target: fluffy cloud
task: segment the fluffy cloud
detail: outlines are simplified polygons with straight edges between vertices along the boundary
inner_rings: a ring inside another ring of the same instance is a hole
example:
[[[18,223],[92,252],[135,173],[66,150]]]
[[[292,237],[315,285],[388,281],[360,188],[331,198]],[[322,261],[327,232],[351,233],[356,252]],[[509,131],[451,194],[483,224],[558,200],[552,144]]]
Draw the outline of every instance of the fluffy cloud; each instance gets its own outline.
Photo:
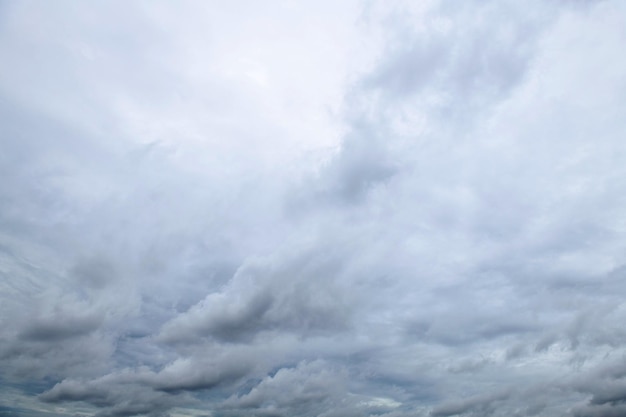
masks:
[[[364,2],[260,5],[250,1],[227,5],[187,2],[60,4],[5,3],[0,6],[0,58],[10,64],[0,67],[0,322],[0,414],[108,416],[483,416],[622,416],[626,395],[624,353],[626,221],[625,109],[624,6],[616,2]]]

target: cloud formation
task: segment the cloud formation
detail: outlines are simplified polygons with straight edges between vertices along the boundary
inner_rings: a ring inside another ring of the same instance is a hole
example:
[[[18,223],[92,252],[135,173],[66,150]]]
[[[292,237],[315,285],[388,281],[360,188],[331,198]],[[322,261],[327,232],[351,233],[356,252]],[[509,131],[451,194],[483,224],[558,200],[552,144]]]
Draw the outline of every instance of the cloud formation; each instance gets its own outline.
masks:
[[[0,416],[321,416],[445,417],[452,416],[617,416],[626,413],[625,319],[626,210],[626,61],[623,57],[625,8],[619,1],[577,2],[468,1],[416,2],[236,2],[228,5],[199,2],[0,3],[0,76]]]

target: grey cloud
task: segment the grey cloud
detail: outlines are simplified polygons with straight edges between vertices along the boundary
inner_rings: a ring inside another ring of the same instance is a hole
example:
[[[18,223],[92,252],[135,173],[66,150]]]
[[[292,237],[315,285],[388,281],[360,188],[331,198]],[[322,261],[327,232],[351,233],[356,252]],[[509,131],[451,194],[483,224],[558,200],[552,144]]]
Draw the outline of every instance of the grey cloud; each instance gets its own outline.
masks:
[[[507,348],[506,353],[506,359],[509,360],[513,360],[522,356],[526,353],[526,346],[522,343],[517,343]]]
[[[34,416],[50,410],[79,415],[346,416],[610,416],[624,413],[624,265],[625,125],[622,88],[626,65],[622,58],[624,7],[617,2],[478,2],[373,2],[366,5],[325,2],[267,5],[182,3],[62,5],[34,7],[29,3],[11,3],[4,11],[0,45],[0,88],[0,375],[2,404],[21,404],[18,413]]]
[[[498,401],[506,400],[510,394],[506,391],[500,392],[486,394],[449,402],[439,405],[432,410],[431,415],[435,417],[445,417],[470,413],[474,413],[477,415],[489,415],[495,410],[495,406]]]
[[[105,259],[93,258],[91,259],[79,260],[73,268],[71,272],[73,276],[75,276],[80,285],[90,288],[101,289],[110,283],[119,280],[119,272],[115,270],[115,266],[110,262]]]
[[[573,409],[572,415],[577,416],[587,415],[591,416],[608,415],[606,416],[619,415],[623,412],[624,404],[626,400],[626,363],[623,358],[608,359],[602,366],[597,366],[570,381],[565,382],[579,392],[589,395],[587,404],[578,406]]]
[[[196,402],[188,393],[200,390],[210,390],[227,384],[231,384],[251,371],[251,361],[239,355],[217,353],[213,358],[180,358],[168,364],[158,372],[145,367],[132,370],[117,371],[95,379],[65,379],[38,396],[41,400],[48,403],[63,403],[79,401],[91,404],[101,410],[97,415],[108,416],[152,415],[158,412],[163,412],[178,405]]]
[[[384,147],[377,143],[382,139],[371,137],[366,126],[362,126],[355,130],[351,135],[344,139],[339,155],[335,158],[327,169],[330,195],[335,197],[340,201],[349,202],[359,202],[366,196],[368,191],[377,185],[381,185],[392,178],[397,169],[390,160],[389,156],[385,154]]]
[[[43,401],[53,402],[74,401],[87,401],[97,405],[111,405],[114,401],[108,398],[109,394],[105,390],[99,389],[94,389],[93,383],[91,386],[80,381],[64,381],[61,383],[56,385],[50,390],[40,396]]]
[[[88,336],[74,339],[67,339],[61,342],[53,342],[25,341],[18,343],[13,342],[4,344],[0,353],[0,357],[3,361],[3,372],[7,378],[21,380],[39,380],[45,378],[58,378],[63,375],[69,374],[86,376],[105,371],[108,365],[107,361],[113,352],[111,339],[98,334],[93,334]]]
[[[417,322],[417,325],[411,323],[407,325],[407,336],[425,340],[430,340],[434,342],[449,345],[462,345],[480,341],[501,338],[512,335],[529,334],[539,330],[536,325],[521,318],[516,322],[508,318],[504,319],[497,316],[482,316],[476,313],[466,317],[458,317],[455,313],[451,315],[442,314],[438,317],[432,319],[430,323]]]
[[[181,333],[187,331],[193,332],[197,328],[197,334],[181,335],[183,341],[193,340],[197,336],[213,337],[219,340],[229,341],[233,342],[240,341],[249,341],[254,337],[254,333],[270,326],[263,323],[263,317],[273,305],[274,301],[272,295],[268,294],[257,294],[243,304],[240,309],[230,312],[223,312],[213,318],[210,313],[205,315],[207,323],[190,324],[189,326],[180,326],[184,317],[178,316],[173,323],[167,323],[162,338],[166,341],[172,341],[176,340],[176,336],[168,336],[172,333]],[[215,300],[211,297],[202,304],[217,304]],[[194,306],[189,314],[194,314],[199,309]],[[199,316],[198,320],[203,320]]]
[[[578,407],[574,410],[572,415],[578,417],[616,417],[623,416],[626,411],[626,406],[622,404],[614,405],[610,405],[606,404],[601,406],[593,407]]]
[[[313,210],[328,208],[343,208],[357,206],[364,203],[367,199],[369,194],[389,183],[399,171],[400,167],[386,149],[384,132],[377,132],[378,126],[366,120],[359,120],[354,123],[349,133],[345,136],[337,153],[330,161],[326,162],[321,171],[316,177],[310,178],[294,187],[293,195],[288,198],[286,204],[287,212],[293,214],[305,214]]]
[[[223,407],[228,408],[253,409],[261,413],[271,410],[278,415],[289,415],[293,413],[314,412],[306,410],[315,403],[319,407],[321,403],[331,397],[339,396],[341,392],[345,390],[345,376],[328,369],[321,362],[301,363],[295,368],[281,368],[272,376],[268,376],[248,393],[237,397],[232,397],[224,402]]]
[[[203,301],[164,325],[159,338],[164,341],[177,343],[194,341],[200,338],[209,338],[232,342],[249,342],[261,331],[286,331],[304,335],[338,331],[348,328],[350,320],[350,296],[337,280],[342,275],[340,260],[336,255],[321,251],[317,253],[306,251],[290,260],[282,260],[279,268],[272,266],[272,260],[253,261],[241,267],[229,284],[222,292],[209,294]]]
[[[424,13],[421,25],[413,25],[411,13],[398,13],[393,21],[388,52],[384,60],[364,81],[363,88],[379,91],[390,100],[406,100],[419,94],[441,111],[445,117],[461,120],[487,103],[507,93],[522,81],[532,57],[533,45],[543,28],[543,21],[529,8],[520,9],[520,5],[514,2],[476,2],[469,6],[459,7],[443,0]],[[545,19],[552,13],[548,8],[542,8]],[[490,22],[485,25],[477,22]]]
[[[221,408],[226,415],[274,415],[279,416],[300,415],[305,416],[322,415],[326,416],[341,415],[393,415],[393,411],[402,404],[389,398],[383,398],[374,396],[350,394],[349,389],[349,371],[341,366],[320,360],[306,362],[299,362],[296,367],[282,368],[262,380],[248,392],[240,395],[230,397],[221,404]]]
[[[451,365],[448,369],[453,373],[471,373],[481,369],[482,368],[489,365],[493,361],[488,358],[481,358],[479,359],[467,359],[463,360],[456,364]]]
[[[46,342],[50,342],[86,335],[98,329],[102,322],[102,318],[94,315],[82,317],[72,316],[53,315],[32,323],[22,331],[19,337],[26,340]]]
[[[253,367],[253,361],[240,354],[230,354],[218,356],[209,360],[204,360],[193,357],[176,361],[166,367],[156,375],[154,383],[155,389],[167,392],[190,391],[208,389],[224,384],[231,383],[250,373]]]

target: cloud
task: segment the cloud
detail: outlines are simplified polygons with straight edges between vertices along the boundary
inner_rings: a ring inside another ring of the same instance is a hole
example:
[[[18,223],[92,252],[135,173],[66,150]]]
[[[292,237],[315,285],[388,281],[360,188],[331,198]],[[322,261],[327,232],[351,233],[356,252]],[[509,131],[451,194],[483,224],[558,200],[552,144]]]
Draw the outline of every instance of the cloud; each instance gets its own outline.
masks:
[[[323,362],[314,362],[310,363],[301,363],[295,368],[281,368],[272,376],[268,376],[246,394],[230,398],[224,402],[223,407],[239,409],[252,409],[261,414],[289,415],[293,413],[298,414],[316,412],[309,408],[317,406],[320,410],[326,408],[320,405],[332,398],[337,398],[345,388],[345,376],[328,369]]]
[[[166,411],[178,405],[198,403],[188,394],[195,391],[211,389],[227,384],[231,384],[247,374],[251,370],[250,361],[240,354],[231,352],[224,354],[218,354],[209,358],[196,357],[178,358],[157,372],[146,367],[116,371],[95,379],[65,379],[38,396],[40,400],[49,403],[85,402],[101,410],[97,415],[110,416],[127,416],[141,414],[152,414]]]
[[[52,341],[67,338],[75,337],[90,333],[99,327],[100,321],[97,317],[79,317],[73,316],[68,318],[56,316],[34,323],[28,328],[24,329],[20,337],[27,340],[44,341]]]
[[[495,408],[495,404],[497,401],[506,400],[509,394],[505,392],[499,392],[501,393],[496,393],[472,397],[465,399],[442,404],[435,407],[431,413],[432,416],[436,416],[445,417],[463,414],[470,412],[482,415],[488,415],[492,413]]]
[[[22,415],[170,416],[514,416],[621,415],[624,411],[624,237],[625,154],[623,29],[624,7],[617,2],[446,2],[253,3],[216,4],[185,2],[37,6],[11,2],[1,5],[0,59],[11,64],[0,68],[0,367],[0,412]]]
[[[307,415],[387,415],[392,412],[402,404],[389,398],[364,395],[357,395],[349,393],[349,373],[347,369],[341,366],[321,360],[314,361],[301,361],[294,367],[284,367],[277,370],[260,381],[247,392],[232,396],[223,402],[221,406],[224,415],[246,415],[251,412],[255,415]]]
[[[624,402],[626,398],[626,368],[623,358],[611,358],[601,365],[593,367],[583,375],[576,377],[570,382],[571,386],[578,391],[592,396],[590,396],[586,404],[577,406],[573,408],[571,415],[575,416],[584,415],[619,415],[623,410]]]
[[[189,342],[199,338],[208,337],[227,342],[249,342],[261,331],[288,331],[306,335],[329,331],[334,332],[346,329],[349,324],[349,295],[341,285],[335,282],[342,271],[338,256],[326,252],[314,253],[306,251],[290,261],[278,258],[275,268],[270,260],[258,260],[242,266],[223,291],[210,294],[203,300],[164,325],[159,338],[166,342]]]

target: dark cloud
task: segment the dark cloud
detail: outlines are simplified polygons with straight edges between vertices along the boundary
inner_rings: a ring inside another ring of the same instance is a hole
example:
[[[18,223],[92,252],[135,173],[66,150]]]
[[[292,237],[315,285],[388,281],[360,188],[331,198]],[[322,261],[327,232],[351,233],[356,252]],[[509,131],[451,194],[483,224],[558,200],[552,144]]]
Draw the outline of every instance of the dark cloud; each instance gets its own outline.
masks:
[[[495,409],[496,403],[498,401],[506,400],[509,395],[507,392],[501,392],[499,393],[493,393],[471,397],[465,399],[448,402],[437,406],[432,410],[431,415],[435,417],[445,417],[463,414],[472,413],[478,415],[491,415]]]
[[[86,335],[98,329],[102,321],[100,317],[78,317],[74,315],[67,317],[61,315],[52,316],[29,324],[29,327],[25,328],[19,337],[25,340],[49,342]]]
[[[587,372],[575,378],[571,382],[571,386],[578,391],[587,395],[588,400],[586,404],[575,407],[572,411],[571,415],[575,416],[590,415],[588,416],[605,415],[618,415],[623,412],[624,405],[626,402],[626,363],[623,358],[614,358],[606,361],[603,365],[593,368]]]
[[[145,367],[133,370],[126,370],[114,372],[96,379],[65,379],[39,395],[39,400],[49,403],[85,402],[102,410],[97,415],[110,416],[125,416],[163,412],[182,404],[197,403],[188,393],[200,390],[210,390],[236,381],[251,371],[250,360],[239,355],[219,355],[211,359],[203,358],[182,358],[176,360],[157,372],[151,370]]]

